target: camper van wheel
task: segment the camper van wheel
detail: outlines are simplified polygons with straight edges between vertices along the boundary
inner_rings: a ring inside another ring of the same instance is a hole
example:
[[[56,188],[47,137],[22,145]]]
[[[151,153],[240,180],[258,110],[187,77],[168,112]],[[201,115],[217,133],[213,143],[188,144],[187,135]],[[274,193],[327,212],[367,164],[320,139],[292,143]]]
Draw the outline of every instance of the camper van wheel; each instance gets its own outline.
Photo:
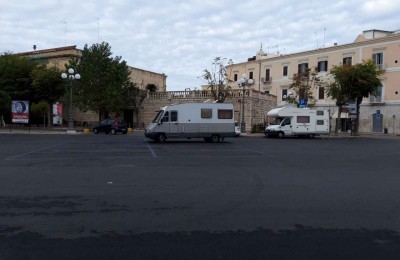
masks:
[[[283,138],[284,136],[284,132],[279,132],[278,135],[279,138]]]
[[[216,143],[220,141],[220,136],[215,134],[211,136],[211,141],[212,143]]]
[[[163,134],[159,134],[157,137],[157,141],[161,143],[165,142],[166,140],[166,136]]]

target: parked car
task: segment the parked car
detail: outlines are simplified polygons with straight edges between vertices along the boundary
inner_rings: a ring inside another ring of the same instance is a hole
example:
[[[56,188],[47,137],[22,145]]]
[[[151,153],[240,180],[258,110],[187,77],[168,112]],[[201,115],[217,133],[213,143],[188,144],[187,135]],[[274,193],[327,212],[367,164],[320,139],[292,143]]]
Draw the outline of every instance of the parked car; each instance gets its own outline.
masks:
[[[241,133],[241,128],[238,122],[236,120],[235,125],[235,131],[236,137],[239,137]]]
[[[115,135],[116,133],[121,132],[122,134],[126,134],[127,132],[127,125],[123,119],[113,118],[109,118],[111,119],[106,119],[101,122],[93,128],[93,133],[96,134],[103,132],[107,134],[111,133]]]

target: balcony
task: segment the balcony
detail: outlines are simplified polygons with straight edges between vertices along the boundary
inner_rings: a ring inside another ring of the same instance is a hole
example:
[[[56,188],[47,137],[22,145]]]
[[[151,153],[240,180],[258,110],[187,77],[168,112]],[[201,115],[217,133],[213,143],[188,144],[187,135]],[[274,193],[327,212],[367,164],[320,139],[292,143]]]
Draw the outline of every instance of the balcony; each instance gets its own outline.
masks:
[[[265,84],[273,82],[272,81],[272,77],[262,77],[261,80],[261,82]]]

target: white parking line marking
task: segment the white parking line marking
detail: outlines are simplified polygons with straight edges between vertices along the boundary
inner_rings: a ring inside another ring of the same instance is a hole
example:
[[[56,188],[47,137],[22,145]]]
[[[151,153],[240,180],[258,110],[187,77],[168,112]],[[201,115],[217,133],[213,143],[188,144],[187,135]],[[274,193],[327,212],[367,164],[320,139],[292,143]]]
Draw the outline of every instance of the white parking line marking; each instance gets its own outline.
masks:
[[[20,158],[30,154],[32,154],[45,150],[49,149],[53,147],[59,146],[64,144],[69,143],[69,141],[65,141],[54,145],[47,146],[39,149],[22,154],[13,156],[5,159],[6,160],[11,160]]]

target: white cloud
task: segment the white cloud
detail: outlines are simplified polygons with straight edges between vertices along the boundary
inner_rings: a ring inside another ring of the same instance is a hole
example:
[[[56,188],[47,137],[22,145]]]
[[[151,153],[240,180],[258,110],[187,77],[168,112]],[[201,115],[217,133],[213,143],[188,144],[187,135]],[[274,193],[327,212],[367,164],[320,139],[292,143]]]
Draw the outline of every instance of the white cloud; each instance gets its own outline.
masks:
[[[86,44],[90,45],[99,41],[107,41],[112,47],[113,54],[120,56],[132,66],[167,74],[167,85],[169,90],[199,87],[203,82],[198,78],[202,73],[202,69],[210,67],[213,59],[218,56],[233,59],[235,63],[244,62],[258,51],[262,42],[265,51],[287,53],[309,50],[322,45],[330,46],[335,42],[342,44],[352,42],[363,30],[374,29],[391,30],[400,29],[397,16],[400,12],[400,5],[397,0],[363,0],[341,1],[313,0],[300,2],[287,0],[267,2],[260,0],[252,0],[241,2],[222,0],[189,0],[185,1],[137,0],[133,1],[121,0],[80,1],[74,0],[60,2],[40,0],[35,2],[26,0],[14,1],[0,0],[0,9],[3,13],[0,17],[0,51],[22,52],[31,50],[34,43],[39,49],[52,48],[66,45],[77,45],[80,49]]]

